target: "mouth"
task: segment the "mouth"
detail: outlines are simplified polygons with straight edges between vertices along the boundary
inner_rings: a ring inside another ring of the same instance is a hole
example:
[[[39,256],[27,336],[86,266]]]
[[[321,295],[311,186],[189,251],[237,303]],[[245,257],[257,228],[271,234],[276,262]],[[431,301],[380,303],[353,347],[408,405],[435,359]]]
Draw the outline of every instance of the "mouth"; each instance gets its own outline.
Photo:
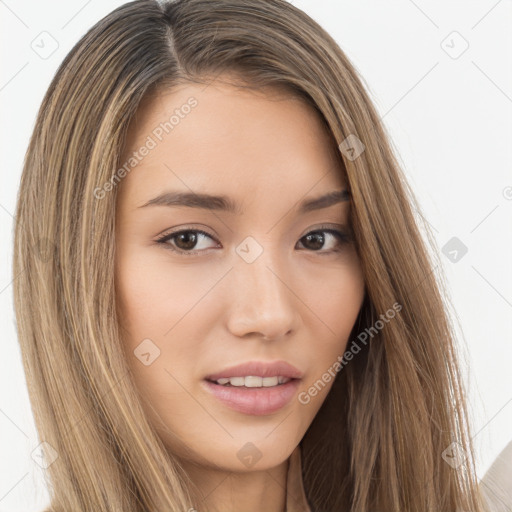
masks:
[[[275,377],[287,379],[301,379],[303,376],[303,372],[291,364],[285,361],[275,361],[271,362],[259,361],[250,361],[234,366],[228,367],[218,372],[209,375],[205,377],[208,380],[215,382],[221,379],[232,379],[238,377],[248,378],[259,377],[263,378]],[[235,380],[235,386],[242,382]],[[252,387],[249,383],[248,387]]]
[[[207,376],[203,381],[205,388],[226,407],[241,413],[251,415],[268,415],[276,412],[288,405],[296,392],[303,375],[297,368],[283,361],[272,363],[256,362],[247,363],[226,369],[218,373]]]
[[[240,376],[238,377],[231,377],[221,378],[214,380],[206,379],[210,382],[227,387],[253,388],[272,387],[280,386],[286,383],[293,379],[282,376],[267,377],[255,376]]]
[[[268,415],[276,412],[288,405],[295,394],[299,385],[300,379],[289,379],[286,382],[272,386],[251,387],[241,386],[237,386],[230,384],[219,384],[206,379],[203,382],[207,390],[225,406],[240,413],[251,415]]]

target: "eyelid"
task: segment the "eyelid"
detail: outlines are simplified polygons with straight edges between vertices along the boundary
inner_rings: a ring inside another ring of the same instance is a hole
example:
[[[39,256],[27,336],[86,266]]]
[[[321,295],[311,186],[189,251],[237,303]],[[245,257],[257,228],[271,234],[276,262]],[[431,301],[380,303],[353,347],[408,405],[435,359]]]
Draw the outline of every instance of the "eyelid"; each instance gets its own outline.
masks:
[[[204,229],[190,226],[185,226],[179,228],[175,230],[168,230],[163,233],[156,238],[156,241],[161,241],[174,235],[180,234],[182,232],[194,232],[203,234],[211,238],[217,242],[219,242],[214,235]]]
[[[337,230],[343,230],[347,235],[352,233],[351,227],[344,223],[323,223],[316,227],[308,228],[305,231],[299,238],[302,238],[311,232],[316,231],[332,229]],[[160,240],[168,236],[173,234],[177,234],[184,231],[193,231],[204,234],[216,240],[216,236],[202,228],[194,227],[185,225],[185,226],[178,228],[174,232],[172,229],[164,231],[163,233],[157,236],[157,240]]]
[[[298,238],[302,238],[308,234],[312,232],[321,231],[325,230],[326,231],[331,230],[340,231],[347,235],[347,236],[352,234],[352,231],[349,225],[342,223],[337,224],[335,223],[323,223],[316,227],[309,228]]]

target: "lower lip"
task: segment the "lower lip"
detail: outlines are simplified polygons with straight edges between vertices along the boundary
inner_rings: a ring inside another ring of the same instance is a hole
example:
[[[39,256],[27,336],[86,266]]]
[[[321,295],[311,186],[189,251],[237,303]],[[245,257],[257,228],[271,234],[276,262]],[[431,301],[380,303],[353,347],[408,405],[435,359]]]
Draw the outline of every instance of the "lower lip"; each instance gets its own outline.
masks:
[[[251,388],[231,386],[223,386],[207,380],[204,381],[207,389],[224,404],[232,409],[245,414],[252,415],[267,415],[275,412],[279,410],[289,403],[295,394],[299,384],[299,379],[292,379],[286,383],[277,386],[271,387]]]

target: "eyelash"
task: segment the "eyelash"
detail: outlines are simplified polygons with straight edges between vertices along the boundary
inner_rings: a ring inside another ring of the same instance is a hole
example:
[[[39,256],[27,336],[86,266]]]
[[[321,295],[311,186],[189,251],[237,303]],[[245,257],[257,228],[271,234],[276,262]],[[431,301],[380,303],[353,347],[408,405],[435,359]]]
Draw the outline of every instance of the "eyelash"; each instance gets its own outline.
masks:
[[[212,235],[200,229],[182,229],[182,230],[170,233],[164,234],[157,239],[156,242],[163,245],[165,249],[167,249],[184,256],[193,256],[205,251],[206,250],[192,251],[187,251],[175,248],[170,244],[166,243],[182,233],[192,233],[201,234],[217,242]],[[321,255],[328,255],[339,252],[343,249],[344,246],[352,241],[351,235],[341,231],[325,226],[321,226],[305,234],[299,241],[311,234],[318,233],[329,233],[337,237],[340,247],[337,249],[333,249],[328,251],[316,250],[318,251],[312,250],[309,251]]]

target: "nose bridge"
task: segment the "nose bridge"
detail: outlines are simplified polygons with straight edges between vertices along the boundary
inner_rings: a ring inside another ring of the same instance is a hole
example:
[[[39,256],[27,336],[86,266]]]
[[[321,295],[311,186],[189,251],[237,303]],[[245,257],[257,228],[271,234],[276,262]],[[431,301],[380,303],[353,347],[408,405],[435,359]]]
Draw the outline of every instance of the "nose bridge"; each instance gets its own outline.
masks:
[[[238,335],[251,332],[257,332],[269,337],[275,337],[286,334],[293,327],[296,313],[293,294],[287,286],[288,274],[285,270],[286,266],[278,252],[278,248],[271,248],[269,243],[257,242],[253,237],[247,237],[236,249],[237,254],[233,271],[235,280],[235,288],[233,297],[233,307],[230,322],[232,330]]]

